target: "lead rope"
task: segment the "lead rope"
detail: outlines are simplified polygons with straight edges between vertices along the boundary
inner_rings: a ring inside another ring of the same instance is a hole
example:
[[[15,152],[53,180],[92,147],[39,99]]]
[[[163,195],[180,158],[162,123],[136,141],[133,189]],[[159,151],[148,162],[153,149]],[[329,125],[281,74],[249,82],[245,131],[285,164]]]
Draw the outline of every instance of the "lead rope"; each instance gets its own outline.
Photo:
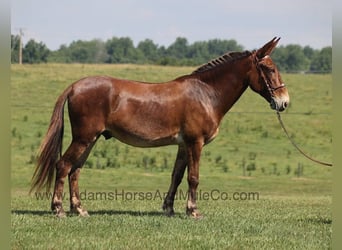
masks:
[[[277,116],[280,123],[286,135],[294,147],[303,155],[310,160],[319,164],[327,166],[333,166],[333,164],[332,163],[328,163],[317,160],[311,157],[301,150],[298,146],[290,136],[285,127],[280,115],[279,111],[277,111]]]

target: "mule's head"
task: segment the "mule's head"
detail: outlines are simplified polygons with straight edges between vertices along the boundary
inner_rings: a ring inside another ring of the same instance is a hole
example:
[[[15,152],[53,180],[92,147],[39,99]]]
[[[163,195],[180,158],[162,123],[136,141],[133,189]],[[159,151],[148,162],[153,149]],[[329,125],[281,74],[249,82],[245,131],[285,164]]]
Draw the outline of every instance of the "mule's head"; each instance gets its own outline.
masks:
[[[272,109],[279,111],[283,111],[288,106],[289,102],[289,95],[284,83],[281,78],[280,74],[276,66],[270,57],[270,55],[280,39],[275,37],[271,41],[267,43],[261,48],[253,52],[253,65],[249,75],[249,85],[251,89],[258,93],[262,96],[269,102]]]

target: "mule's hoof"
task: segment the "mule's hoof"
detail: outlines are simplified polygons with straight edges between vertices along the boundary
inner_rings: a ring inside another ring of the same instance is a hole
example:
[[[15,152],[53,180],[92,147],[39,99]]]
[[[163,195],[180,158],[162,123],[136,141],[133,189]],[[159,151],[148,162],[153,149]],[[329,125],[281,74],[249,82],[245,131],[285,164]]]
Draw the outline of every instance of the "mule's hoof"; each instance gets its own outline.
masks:
[[[80,206],[79,207],[75,207],[70,210],[71,213],[74,214],[75,214],[82,217],[89,217],[89,215],[87,211]]]
[[[200,212],[196,209],[191,209],[187,208],[186,210],[186,214],[192,218],[197,219],[202,219],[203,217]]]
[[[66,214],[63,208],[61,207],[55,207],[52,209],[53,215],[54,213],[56,217],[59,218],[65,218],[66,216]]]
[[[90,217],[90,216],[86,210],[81,209],[77,209],[76,212],[73,213],[78,214],[78,216],[83,217]]]
[[[79,213],[79,216],[84,217],[90,217],[90,216],[86,210],[81,210],[83,211]]]
[[[66,218],[66,212],[65,214],[64,210],[56,212],[54,210],[54,214],[55,214],[57,218]]]
[[[170,217],[174,216],[175,212],[174,214],[174,210],[172,206],[168,206],[168,205],[164,203],[162,207],[163,210],[165,215],[169,217]]]
[[[191,218],[198,219],[202,219],[203,217],[203,215],[198,212],[192,212],[191,217]]]
[[[57,216],[55,217],[62,219],[62,218],[66,218],[66,213],[59,213],[55,215]]]
[[[164,214],[169,217],[171,217],[175,215],[174,210],[171,208],[167,208],[169,209],[164,209]]]

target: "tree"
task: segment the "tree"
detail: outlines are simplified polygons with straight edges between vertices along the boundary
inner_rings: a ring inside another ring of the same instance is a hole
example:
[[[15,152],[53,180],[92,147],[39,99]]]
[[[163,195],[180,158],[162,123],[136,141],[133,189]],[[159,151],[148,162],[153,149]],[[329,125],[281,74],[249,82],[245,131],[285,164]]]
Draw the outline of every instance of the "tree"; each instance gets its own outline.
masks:
[[[139,57],[135,54],[136,50],[133,44],[133,41],[128,37],[116,38],[118,37],[113,37],[113,38],[107,41],[105,45],[107,51],[108,57],[107,61],[105,62],[112,63],[135,63],[138,58]]]
[[[275,63],[280,71],[286,71],[287,69],[287,61],[286,63],[287,56],[287,52],[285,47],[284,46],[280,46],[276,48],[272,54],[272,58]]]
[[[325,47],[318,53],[316,55],[312,60],[310,67],[310,71],[315,72],[322,72],[327,73],[332,71],[332,47]]]
[[[238,44],[235,40],[228,40],[212,39],[207,42],[208,46],[208,52],[211,57],[216,57],[224,54],[230,51],[241,51],[243,50],[243,46],[239,45]]]
[[[309,58],[307,59],[312,60],[313,57],[315,56],[316,52],[314,49],[309,46],[305,46],[303,49],[303,52],[306,58]]]
[[[146,40],[139,42],[138,47],[137,45],[137,50],[141,52],[142,56],[142,60],[145,62],[151,63],[155,62],[154,63],[158,60],[158,45],[154,44],[152,40],[148,39],[144,39]]]
[[[94,39],[90,41],[83,41],[79,40],[75,42],[72,42],[69,47],[69,52],[70,60],[73,62],[88,63],[102,63],[106,61],[107,59],[107,54],[104,42],[98,39]]]
[[[59,49],[56,51],[51,52],[49,57],[49,61],[54,62],[64,62],[71,63],[69,62],[88,63],[105,63],[108,58],[106,49],[105,44],[102,40],[98,39],[94,39],[90,41],[81,41],[83,40],[73,41],[68,47],[65,45],[61,45]]]
[[[19,35],[11,35],[11,63],[18,63],[19,61],[19,51],[20,43],[20,39]]]
[[[309,62],[305,56],[301,46],[297,45],[288,45],[287,47],[286,45],[287,53],[286,63],[287,65],[287,71],[293,72],[300,71],[306,71],[308,67],[309,63]]]
[[[49,56],[50,51],[43,42],[38,43],[34,40],[32,39],[28,41],[23,50],[23,62],[32,64],[35,63],[47,62],[48,54]]]
[[[186,38],[181,37],[177,37],[174,43],[173,43],[168,47],[167,51],[167,55],[178,59],[182,59],[186,57],[188,50],[188,42]]]
[[[89,59],[91,56],[90,57],[91,51],[89,47],[88,47],[85,41],[77,40],[79,41],[72,42],[70,46],[69,47],[70,53],[70,57],[72,62],[87,63],[91,62],[90,61]]]
[[[106,49],[105,43],[102,40],[98,39],[93,39],[90,43],[93,48],[93,55],[92,53],[93,59],[93,63],[103,63],[108,59],[108,55]]]
[[[195,42],[194,44],[190,45],[188,49],[187,58],[191,59],[193,64],[197,64],[196,65],[205,63],[206,62],[211,59],[208,50],[208,44],[209,43],[200,41],[201,42]]]
[[[30,63],[53,62],[68,63],[72,62],[87,63],[145,63],[163,65],[181,65],[196,66],[205,63],[210,60],[231,51],[241,51],[245,48],[238,44],[236,40],[229,40],[213,39],[206,41],[199,41],[189,44],[187,39],[183,37],[178,37],[169,47],[159,46],[150,39],[146,39],[142,41],[135,47],[131,38],[127,37],[113,37],[104,42],[98,39],[87,41],[78,40],[72,42],[69,46],[65,45],[61,45],[59,49],[55,51],[50,51],[43,42],[38,43],[31,39],[23,49],[23,63]],[[308,46],[303,47],[295,44],[277,47],[272,55],[272,58],[280,71],[287,72],[331,72],[332,68],[332,47],[326,47],[320,50],[316,50]],[[19,51],[20,35],[11,35],[11,62],[16,64],[19,60]]]
[[[277,65],[279,69],[279,70],[283,71],[292,72],[305,71],[308,69],[310,61],[305,55],[303,50],[301,46],[299,45],[290,44],[285,47],[281,46],[276,49],[272,55],[272,57],[274,61]]]
[[[65,44],[61,45],[59,49],[55,51],[51,51],[50,55],[49,53],[48,61],[51,62],[64,63],[68,63],[72,62],[70,54],[70,50]]]

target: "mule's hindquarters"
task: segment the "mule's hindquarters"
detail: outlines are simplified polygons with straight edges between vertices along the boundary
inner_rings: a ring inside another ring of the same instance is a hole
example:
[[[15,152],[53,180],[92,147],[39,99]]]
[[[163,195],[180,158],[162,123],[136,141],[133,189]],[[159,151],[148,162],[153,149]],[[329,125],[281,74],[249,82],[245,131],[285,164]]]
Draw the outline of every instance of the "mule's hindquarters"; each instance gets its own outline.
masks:
[[[106,78],[100,77],[88,77],[80,80],[72,85],[72,89],[68,96],[68,107],[72,136],[72,141],[68,148],[57,163],[56,168],[56,181],[51,205],[51,209],[59,216],[65,215],[62,205],[63,191],[65,178],[68,176],[70,197],[70,210],[82,216],[88,216],[87,211],[82,208],[81,203],[78,184],[78,180],[81,168],[85,162],[92,148],[101,134],[105,132],[106,115],[109,111],[110,101],[109,94],[111,91],[111,83]]]
[[[93,146],[99,137],[105,131],[105,112],[108,112],[109,99],[108,101],[109,86],[108,81],[100,82],[98,80],[103,78],[90,77],[79,80],[66,89],[59,97],[55,105],[47,134],[42,143],[37,166],[34,173],[31,191],[35,189],[39,190],[45,186],[49,192],[55,172],[55,183],[51,208],[58,217],[66,216],[62,206],[64,182],[68,175],[70,197],[70,203],[71,211],[75,211],[81,215],[87,215],[87,213],[81,206],[78,184],[78,180],[81,168],[86,160]],[[64,125],[64,106],[67,100],[72,134],[72,142],[62,156],[62,144]]]

